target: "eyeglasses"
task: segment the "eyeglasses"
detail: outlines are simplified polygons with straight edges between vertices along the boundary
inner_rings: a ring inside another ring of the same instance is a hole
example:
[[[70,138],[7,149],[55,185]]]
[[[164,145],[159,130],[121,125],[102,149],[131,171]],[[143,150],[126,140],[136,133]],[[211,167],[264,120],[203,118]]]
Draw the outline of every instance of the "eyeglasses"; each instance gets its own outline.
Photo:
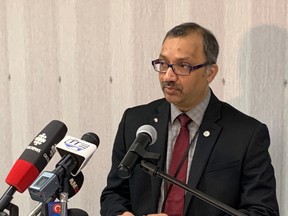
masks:
[[[152,65],[153,65],[155,71],[163,73],[166,73],[169,67],[171,67],[173,72],[178,75],[188,76],[191,72],[192,71],[206,66],[210,64],[207,62],[205,62],[205,63],[193,66],[189,64],[185,63],[174,64],[170,64],[164,61],[164,60],[157,59],[152,61]]]

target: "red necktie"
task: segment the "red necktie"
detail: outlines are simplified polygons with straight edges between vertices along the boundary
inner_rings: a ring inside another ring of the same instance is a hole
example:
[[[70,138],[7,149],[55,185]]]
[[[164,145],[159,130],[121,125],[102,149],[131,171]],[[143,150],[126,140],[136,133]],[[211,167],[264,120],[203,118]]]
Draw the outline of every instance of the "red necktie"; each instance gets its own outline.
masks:
[[[175,177],[182,182],[186,183],[187,170],[188,162],[187,156],[182,166],[180,164],[184,157],[184,155],[188,148],[189,144],[189,130],[187,126],[192,120],[186,114],[182,114],[178,116],[181,127],[175,143],[172,155],[172,159],[170,164],[169,173],[170,175]],[[179,216],[183,215],[184,201],[185,191],[179,187],[171,184],[169,189],[168,189],[164,212],[171,216]]]

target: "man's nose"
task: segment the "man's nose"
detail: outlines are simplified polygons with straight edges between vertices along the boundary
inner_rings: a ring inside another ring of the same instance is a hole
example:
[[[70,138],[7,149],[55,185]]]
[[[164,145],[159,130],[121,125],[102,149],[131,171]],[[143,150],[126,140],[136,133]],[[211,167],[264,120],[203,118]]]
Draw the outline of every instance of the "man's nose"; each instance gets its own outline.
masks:
[[[172,68],[173,67],[169,67],[166,72],[163,76],[163,81],[175,81],[177,78],[177,76],[174,72]]]

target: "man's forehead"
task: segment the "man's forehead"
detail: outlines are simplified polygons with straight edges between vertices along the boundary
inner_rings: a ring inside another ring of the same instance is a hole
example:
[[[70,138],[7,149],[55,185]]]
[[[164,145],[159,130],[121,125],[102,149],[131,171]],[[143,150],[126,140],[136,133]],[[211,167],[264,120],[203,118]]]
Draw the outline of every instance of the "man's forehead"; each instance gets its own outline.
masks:
[[[162,45],[161,54],[165,56],[167,54],[171,52],[188,53],[192,55],[197,53],[199,52],[203,52],[204,48],[203,44],[203,40],[202,35],[201,36],[198,32],[197,34],[190,34],[186,36],[182,37],[170,37],[166,38],[166,39]]]

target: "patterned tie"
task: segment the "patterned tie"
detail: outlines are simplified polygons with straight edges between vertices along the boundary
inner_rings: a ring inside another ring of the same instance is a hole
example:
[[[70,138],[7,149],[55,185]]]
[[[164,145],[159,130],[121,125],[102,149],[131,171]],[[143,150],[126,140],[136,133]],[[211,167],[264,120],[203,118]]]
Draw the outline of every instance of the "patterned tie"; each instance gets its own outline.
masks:
[[[188,162],[187,156],[182,166],[180,164],[183,159],[184,155],[188,148],[189,144],[189,130],[187,126],[192,120],[187,115],[183,113],[177,117],[181,125],[180,131],[177,137],[174,147],[172,155],[172,159],[170,164],[169,173],[170,175],[175,177],[182,182],[186,183],[187,170]],[[185,191],[179,187],[171,184],[169,189],[168,189],[164,212],[171,216],[183,216],[184,201]]]

